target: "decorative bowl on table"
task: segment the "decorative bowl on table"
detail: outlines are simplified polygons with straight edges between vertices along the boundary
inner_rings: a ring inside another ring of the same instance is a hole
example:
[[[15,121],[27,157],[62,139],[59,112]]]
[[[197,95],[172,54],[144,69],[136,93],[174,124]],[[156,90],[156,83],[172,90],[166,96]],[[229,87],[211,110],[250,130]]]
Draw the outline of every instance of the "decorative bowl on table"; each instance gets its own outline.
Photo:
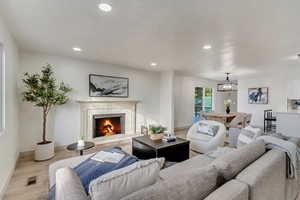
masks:
[[[162,140],[163,136],[164,138],[164,133],[156,134],[150,133],[150,139],[153,140]]]

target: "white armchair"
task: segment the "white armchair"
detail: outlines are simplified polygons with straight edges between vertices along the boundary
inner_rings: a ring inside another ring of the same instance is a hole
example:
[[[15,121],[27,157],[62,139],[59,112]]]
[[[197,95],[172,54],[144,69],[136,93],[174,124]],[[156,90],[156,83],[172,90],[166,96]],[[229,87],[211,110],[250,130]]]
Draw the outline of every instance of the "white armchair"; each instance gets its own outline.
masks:
[[[206,153],[214,150],[218,148],[218,146],[224,146],[225,139],[226,135],[226,130],[225,125],[221,123],[216,121],[207,120],[203,120],[201,121],[193,124],[190,128],[187,134],[187,138],[190,142],[190,147],[191,149],[200,153]],[[199,133],[198,130],[199,123],[204,123],[210,125],[215,125],[219,127],[217,134],[214,137],[206,134]]]

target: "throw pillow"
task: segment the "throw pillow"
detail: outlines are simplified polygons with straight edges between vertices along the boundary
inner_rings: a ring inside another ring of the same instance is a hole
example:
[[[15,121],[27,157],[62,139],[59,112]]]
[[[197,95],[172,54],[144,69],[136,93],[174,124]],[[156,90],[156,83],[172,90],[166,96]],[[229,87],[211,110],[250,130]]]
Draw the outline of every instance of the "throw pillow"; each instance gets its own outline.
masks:
[[[248,126],[243,129],[251,132],[254,133],[253,136],[255,138],[262,135],[263,132],[260,128],[249,126]]]
[[[164,162],[164,158],[160,158],[158,159],[153,159],[141,161],[135,163],[127,167],[113,171],[98,178],[94,180],[90,183],[89,189],[89,193],[92,200],[118,200],[125,196],[130,194],[143,188],[151,185],[155,183],[159,178],[159,173],[162,166]]]
[[[214,137],[217,133],[219,129],[219,126],[215,125],[205,124],[207,123],[201,123],[201,121],[198,125],[198,128],[197,132],[202,134],[206,134],[207,135],[212,136]]]
[[[256,128],[249,126],[245,127],[247,128],[241,129],[241,133],[239,134],[238,139],[237,146],[238,148],[246,144],[248,144],[252,142],[256,138],[262,134],[262,132],[260,128]]]

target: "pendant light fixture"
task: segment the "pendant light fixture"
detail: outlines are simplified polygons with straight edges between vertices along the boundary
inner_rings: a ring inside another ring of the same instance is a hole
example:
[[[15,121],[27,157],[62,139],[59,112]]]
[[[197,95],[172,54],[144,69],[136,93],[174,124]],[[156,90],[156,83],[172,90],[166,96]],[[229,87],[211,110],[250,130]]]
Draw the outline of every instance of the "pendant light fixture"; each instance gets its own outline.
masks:
[[[222,83],[217,84],[217,91],[220,92],[226,92],[237,91],[237,82],[230,81],[229,77],[230,73],[225,73],[226,75],[226,80]]]
[[[103,12],[107,12],[105,13],[110,12],[111,12],[112,8],[112,4],[111,0],[101,0],[98,5],[98,8]]]

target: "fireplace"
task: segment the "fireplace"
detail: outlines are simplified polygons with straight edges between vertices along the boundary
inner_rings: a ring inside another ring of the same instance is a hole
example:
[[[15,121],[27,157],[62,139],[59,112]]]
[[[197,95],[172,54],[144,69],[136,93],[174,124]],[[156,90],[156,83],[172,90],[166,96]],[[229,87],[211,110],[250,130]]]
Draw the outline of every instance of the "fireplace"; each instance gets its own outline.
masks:
[[[118,114],[101,114],[93,115],[93,123],[94,129],[93,134],[93,138],[97,138],[107,136],[112,136],[121,134],[125,134],[125,113],[120,113]]]
[[[136,112],[137,106],[136,106],[139,101],[120,98],[107,98],[100,98],[96,100],[80,100],[76,101],[80,104],[80,124],[81,122],[80,136],[84,137],[87,140],[95,142],[97,144],[104,144],[108,142],[118,141],[123,139],[127,139],[133,136],[137,136],[136,129],[137,125],[136,116]],[[99,126],[102,123],[97,119],[102,118],[113,118],[115,117],[120,117],[121,131],[116,132],[112,132],[116,135],[110,136],[101,136],[104,135]]]

